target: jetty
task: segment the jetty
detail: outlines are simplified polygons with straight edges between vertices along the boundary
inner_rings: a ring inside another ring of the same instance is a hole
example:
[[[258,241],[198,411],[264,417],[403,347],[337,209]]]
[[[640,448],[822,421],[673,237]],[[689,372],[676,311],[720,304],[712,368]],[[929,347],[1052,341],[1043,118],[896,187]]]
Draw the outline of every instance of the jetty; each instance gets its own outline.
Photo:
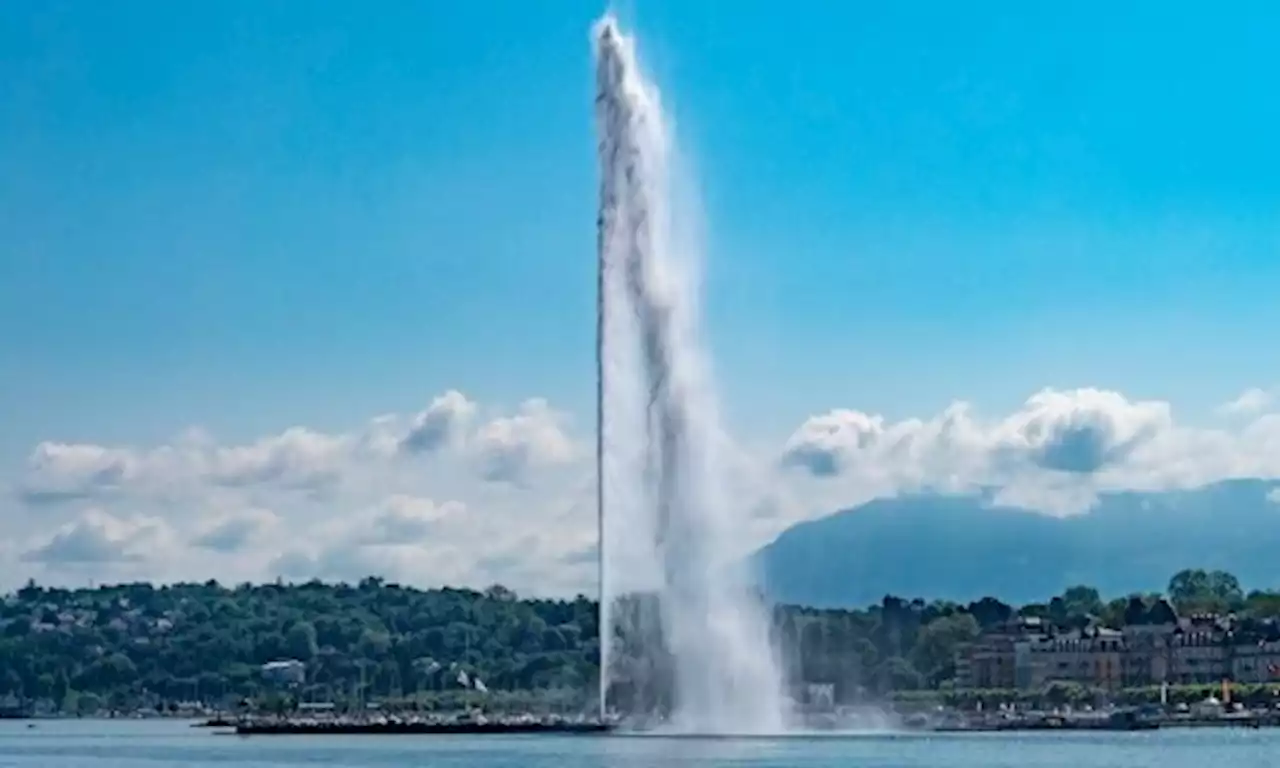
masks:
[[[943,723],[926,726],[922,729],[936,732],[989,732],[1060,731],[1147,731],[1159,729],[1163,724],[1160,720],[1140,717],[1133,713],[1124,712],[1101,717],[1058,716],[1018,717],[979,721]]]
[[[615,727],[610,723],[588,720],[535,719],[517,718],[448,720],[444,719],[400,719],[396,718],[356,719],[339,718],[305,719],[282,718],[278,719],[250,719],[237,722],[233,728],[236,735],[246,736],[293,735],[469,735],[538,734],[587,735],[608,733]]]

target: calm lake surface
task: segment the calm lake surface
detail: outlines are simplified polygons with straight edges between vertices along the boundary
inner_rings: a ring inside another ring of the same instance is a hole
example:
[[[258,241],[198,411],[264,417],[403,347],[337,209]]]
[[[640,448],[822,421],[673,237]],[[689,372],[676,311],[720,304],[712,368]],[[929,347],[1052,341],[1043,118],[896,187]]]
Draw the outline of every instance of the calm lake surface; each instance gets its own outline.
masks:
[[[664,768],[728,766],[743,768],[924,768],[1202,768],[1206,765],[1271,766],[1280,746],[1280,730],[1217,729],[1101,734],[870,735],[769,740],[714,740],[647,737],[331,737],[291,737],[243,738],[219,735],[174,722],[49,721],[30,729],[20,722],[0,721],[0,768],[148,768],[234,766],[241,768],[270,768],[311,765],[356,768],[392,766],[429,766],[443,768]]]

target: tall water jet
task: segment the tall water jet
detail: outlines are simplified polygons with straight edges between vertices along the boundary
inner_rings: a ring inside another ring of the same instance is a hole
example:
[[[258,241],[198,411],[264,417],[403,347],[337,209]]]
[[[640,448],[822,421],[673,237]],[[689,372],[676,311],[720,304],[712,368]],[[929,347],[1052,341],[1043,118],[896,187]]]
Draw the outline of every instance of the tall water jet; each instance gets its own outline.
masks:
[[[703,733],[777,733],[785,726],[782,688],[765,609],[734,564],[742,553],[732,545],[743,512],[728,499],[716,405],[699,342],[695,288],[697,247],[690,247],[681,217],[688,209],[673,202],[674,146],[658,93],[639,68],[633,39],[623,34],[612,16],[605,16],[593,29],[597,81],[596,112],[600,174],[599,229],[599,440],[597,448],[601,537],[601,706],[625,716],[658,717],[671,729]]]

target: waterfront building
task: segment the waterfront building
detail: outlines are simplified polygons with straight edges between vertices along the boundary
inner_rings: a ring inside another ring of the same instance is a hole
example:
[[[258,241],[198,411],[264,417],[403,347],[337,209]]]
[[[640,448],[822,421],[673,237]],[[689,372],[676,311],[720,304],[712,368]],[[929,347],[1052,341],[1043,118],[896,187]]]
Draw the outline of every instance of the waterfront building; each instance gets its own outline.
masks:
[[[1030,683],[1022,688],[1036,688],[1051,682],[1068,682],[1091,686],[1106,690],[1115,690],[1124,686],[1124,639],[1121,632],[1103,627],[1092,627],[1061,634],[1041,640],[1031,647],[1032,657]]]
[[[1170,637],[1170,664],[1167,681],[1173,684],[1211,684],[1230,679],[1233,671],[1232,658],[1235,649],[1232,635],[1226,623],[1213,616],[1198,616],[1181,623]]]
[[[1231,679],[1240,683],[1280,683],[1280,640],[1262,639],[1256,642],[1246,642],[1234,646],[1231,661]]]
[[[293,685],[299,685],[305,682],[305,672],[306,666],[303,662],[296,660],[277,660],[262,665],[261,672],[263,679],[269,683],[286,686]]]
[[[957,687],[983,689],[1036,689],[1053,682],[1070,682],[1110,691],[1122,688],[1165,685],[1212,684],[1228,681],[1244,683],[1280,682],[1280,626],[1272,622],[1241,622],[1230,616],[1196,615],[1180,618],[1161,600],[1140,616],[1132,616],[1123,630],[1094,626],[1079,630],[1062,631],[1035,620],[1016,619],[986,633],[957,653]]]
[[[956,654],[957,684],[962,688],[997,689],[1029,688],[1035,686],[1032,648],[1049,637],[1049,628],[1042,619],[1029,617],[1015,617],[982,636]]]

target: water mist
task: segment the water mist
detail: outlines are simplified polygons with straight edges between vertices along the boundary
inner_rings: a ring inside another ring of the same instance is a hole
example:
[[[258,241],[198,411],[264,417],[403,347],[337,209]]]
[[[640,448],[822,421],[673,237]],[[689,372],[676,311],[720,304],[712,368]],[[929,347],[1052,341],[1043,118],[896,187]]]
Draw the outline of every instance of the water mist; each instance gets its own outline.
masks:
[[[613,16],[606,16],[593,29],[597,81],[596,112],[600,174],[599,229],[599,440],[597,448],[601,537],[601,700],[614,712],[689,733],[750,734],[782,732],[785,724],[781,679],[766,609],[734,563],[743,554],[731,545],[746,513],[729,499],[718,447],[722,440],[715,401],[699,339],[695,279],[698,252],[680,218],[692,208],[674,204],[674,145],[656,88],[640,72],[633,39],[621,32]]]

